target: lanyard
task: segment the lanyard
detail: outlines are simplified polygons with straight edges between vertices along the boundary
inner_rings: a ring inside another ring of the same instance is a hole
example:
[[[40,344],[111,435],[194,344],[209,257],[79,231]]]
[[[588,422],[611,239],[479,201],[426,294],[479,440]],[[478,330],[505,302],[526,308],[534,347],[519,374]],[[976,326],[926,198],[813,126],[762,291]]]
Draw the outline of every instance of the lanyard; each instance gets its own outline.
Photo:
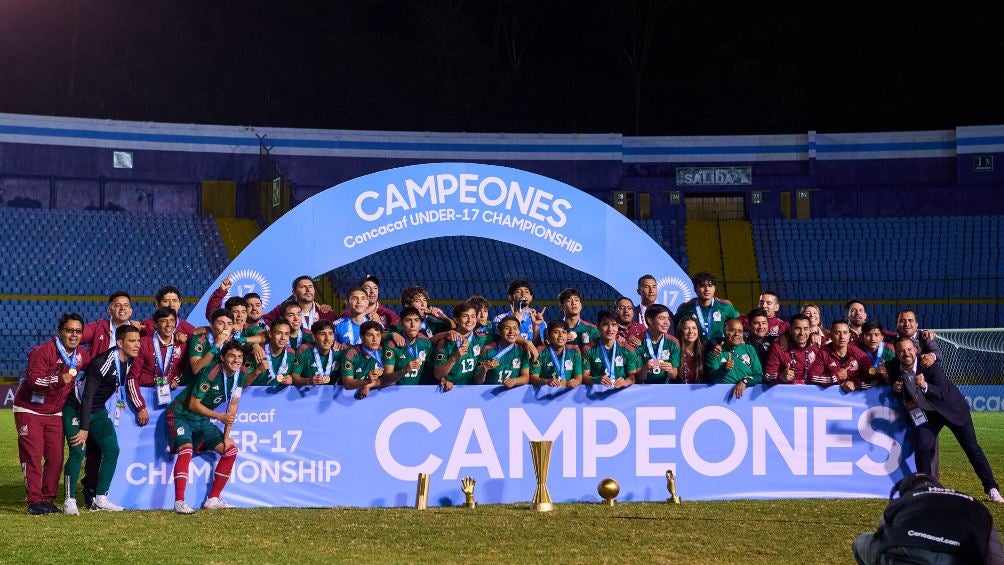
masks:
[[[303,332],[301,331],[296,337],[290,336],[289,340],[292,345],[293,349],[299,349],[300,342],[303,338]]]
[[[377,368],[383,368],[384,366],[381,356],[377,351],[368,349],[364,346],[360,346],[366,355],[373,359]]]
[[[411,343],[406,342],[406,349],[410,357],[415,360],[419,359],[419,352],[417,346],[418,341],[416,336],[416,339]]]
[[[646,347],[648,351],[651,358],[661,362],[661,358],[663,347],[665,343],[665,337],[660,335],[660,339],[658,343],[658,347],[656,350],[653,346],[650,335],[646,335]]]
[[[469,337],[467,339],[469,345],[472,344],[475,336],[474,332],[470,332]],[[462,337],[456,341],[456,345],[458,349],[459,349],[462,344],[464,340],[464,338]]]
[[[808,381],[809,368],[808,349],[807,345],[804,349],[804,357],[805,363],[804,365],[802,381]],[[791,361],[791,366],[793,370],[797,365],[796,354],[794,350],[789,350],[790,357]]]
[[[511,344],[509,345],[503,349],[499,350],[493,358],[493,360],[496,360],[502,357],[510,351],[515,347],[515,344]]]
[[[154,359],[160,373],[161,377],[166,377],[171,364],[173,361],[173,353],[175,344],[172,333],[172,343],[166,348],[165,355],[161,356],[161,342],[159,335],[153,335],[154,355]]]
[[[285,375],[288,368],[288,351],[283,348],[280,365],[277,373],[273,366],[271,356],[266,362],[272,380],[277,380],[277,375]]]
[[[228,376],[225,369],[221,367],[221,372],[223,376],[223,389],[225,397],[223,401],[227,401],[234,396],[233,395],[237,388],[239,381],[239,377],[240,369],[230,376],[233,378],[233,386],[231,387],[227,385],[227,380]],[[270,363],[270,359],[266,361]]]
[[[564,365],[565,357],[567,353],[567,348],[563,348],[562,353],[560,360],[558,358],[553,348],[548,348],[553,361],[555,365],[556,370],[561,380],[567,380]],[[602,350],[602,344],[601,347]]]
[[[58,338],[54,338],[54,339],[58,352],[63,360],[65,365],[71,369],[76,369],[76,354],[75,349],[71,352],[67,352],[64,346]]]
[[[614,378],[616,374],[616,367],[611,363],[611,359],[616,360],[617,344],[615,340],[611,352],[608,356],[605,346],[600,341],[599,346],[602,359],[607,370],[607,374],[612,378]]]
[[[715,300],[713,297],[708,313],[708,318],[706,321],[703,315],[702,308],[699,302],[697,302],[695,310],[701,326],[704,330],[705,336],[709,340],[711,336],[710,329],[712,319],[712,315],[715,304]]]
[[[310,328],[315,320],[316,316],[316,304],[312,304],[311,309],[306,313],[302,315],[302,322],[304,328]]]
[[[880,342],[877,350],[873,353],[869,351],[869,355],[872,359],[872,368],[878,368],[882,364],[882,360],[885,346],[883,342]]]
[[[334,360],[333,351],[329,350],[328,357],[326,364],[322,366],[321,358],[317,347],[313,347],[313,353],[317,370],[322,376],[330,376]]]
[[[118,392],[119,399],[116,404],[120,407],[125,407],[124,384],[122,383],[121,370],[121,364],[120,355],[121,351],[117,348],[112,348],[115,365],[115,374],[116,388]],[[129,364],[127,362],[127,372],[129,368]]]

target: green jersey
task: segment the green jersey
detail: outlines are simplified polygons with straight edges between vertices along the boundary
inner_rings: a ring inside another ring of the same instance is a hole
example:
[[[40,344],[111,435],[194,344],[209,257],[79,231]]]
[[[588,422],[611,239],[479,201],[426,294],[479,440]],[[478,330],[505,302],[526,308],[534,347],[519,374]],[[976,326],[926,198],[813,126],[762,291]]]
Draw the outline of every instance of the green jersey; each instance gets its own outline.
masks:
[[[539,362],[535,368],[534,374],[545,380],[557,378],[566,382],[576,378],[581,378],[583,373],[583,359],[579,348],[574,346],[565,346],[560,354],[549,346],[542,350],[539,357]]]
[[[684,319],[694,319],[697,323],[701,338],[704,342],[723,338],[725,334],[725,322],[729,320],[739,318],[739,313],[729,301],[715,298],[709,307],[700,307],[696,298],[695,298],[681,305],[677,311],[675,318],[676,327],[679,327]]]
[[[604,375],[611,375],[611,379],[625,378],[630,374],[635,373],[639,367],[638,357],[634,349],[629,346],[623,346],[616,343],[610,348],[605,347],[598,341],[583,350],[583,371],[589,370],[594,383],[598,383]],[[613,370],[608,366],[612,364]]]
[[[377,368],[384,368],[382,349],[369,353],[366,352],[362,345],[357,345],[351,347],[345,351],[343,358],[341,376],[343,380],[348,377],[358,380],[362,380],[366,379],[370,372]]]
[[[416,369],[407,371],[396,383],[400,385],[415,385],[424,383],[430,380],[427,374],[429,370],[429,362],[431,358],[432,343],[429,339],[419,334],[412,343],[408,343],[405,336],[406,346],[396,347],[391,339],[385,340],[383,346],[384,363],[386,372],[393,372],[402,369],[412,361],[417,360],[422,361],[422,365]]]
[[[517,344],[505,345],[501,343],[491,343],[482,348],[477,360],[477,364],[493,361],[499,362],[495,367],[487,370],[485,376],[485,384],[503,384],[506,378],[516,379],[525,368],[528,372],[531,368],[531,360],[528,352]]]
[[[192,420],[209,420],[205,416],[197,414],[189,409],[189,402],[192,397],[197,398],[204,407],[210,410],[214,410],[221,405],[240,393],[235,391],[244,387],[246,383],[246,374],[240,369],[236,375],[227,375],[221,363],[213,363],[196,374],[195,381],[172,401],[170,408],[174,413]]]
[[[470,343],[465,355],[457,359],[448,374],[446,379],[454,384],[461,385],[472,384],[477,360],[488,340],[488,336],[479,336],[473,332],[466,338]],[[438,367],[449,363],[451,357],[459,348],[458,344],[452,340],[442,340],[438,347],[434,364]]]
[[[590,344],[600,341],[600,333],[598,329],[595,325],[580,319],[577,325],[573,327],[569,327],[567,340],[567,344],[577,346],[581,349]]]
[[[269,386],[278,384],[272,376],[273,372],[275,376],[282,375],[300,374],[301,366],[298,358],[295,352],[289,347],[284,348],[278,355],[271,355],[270,346],[266,345],[266,351],[269,351],[270,359],[271,373],[267,367],[257,376],[251,384],[251,386]],[[252,359],[245,360],[245,367],[249,375],[259,368],[253,357]]]
[[[635,351],[639,360],[639,367],[643,370],[651,360],[656,359],[668,362],[674,367],[678,369],[680,365],[680,353],[679,342],[675,337],[666,335],[653,342],[651,336],[646,334],[642,342]],[[650,368],[646,373],[644,382],[648,384],[664,384],[670,382],[668,373],[660,368]]]
[[[745,343],[732,348],[728,345],[724,346],[721,352],[717,355],[708,354],[706,364],[711,373],[711,377],[716,384],[737,384],[742,381],[749,385],[760,384],[763,379],[763,372],[756,349]],[[733,361],[733,368],[727,371],[725,367],[730,357]]]
[[[299,376],[306,379],[312,379],[315,375],[328,376],[332,379],[329,384],[339,384],[341,376],[341,367],[344,351],[329,350],[327,354],[321,355],[316,347],[314,345],[302,347],[297,354],[300,369]]]
[[[289,346],[295,351],[299,351],[304,345],[308,345],[312,346],[315,342],[312,334],[301,329],[300,333],[296,336],[291,335],[289,338]]]
[[[241,330],[240,334],[245,340],[250,337],[254,336],[265,331],[264,327],[256,325],[246,327],[242,330]]]

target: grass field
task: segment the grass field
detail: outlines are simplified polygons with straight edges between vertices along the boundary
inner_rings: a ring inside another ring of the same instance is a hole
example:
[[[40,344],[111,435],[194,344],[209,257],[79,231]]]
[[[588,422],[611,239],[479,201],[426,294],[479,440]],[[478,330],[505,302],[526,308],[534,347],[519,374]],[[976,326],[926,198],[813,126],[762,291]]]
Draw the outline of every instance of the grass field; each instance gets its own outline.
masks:
[[[663,563],[854,563],[849,544],[858,533],[874,529],[885,503],[877,499],[696,502],[675,506],[653,503],[620,504],[612,508],[593,504],[564,504],[548,515],[531,512],[528,504],[482,506],[473,511],[461,508],[407,509],[255,509],[214,512],[201,511],[191,517],[160,511],[109,513],[83,513],[79,516],[26,516],[12,412],[0,411],[0,559],[2,563],[148,562],[161,560],[180,563],[417,562],[569,563],[574,562]],[[950,432],[942,433],[942,481],[948,486],[983,497],[980,485]],[[980,440],[999,479],[1004,480],[1004,413],[977,413],[974,418]],[[1004,520],[1004,504],[990,507],[999,526]]]

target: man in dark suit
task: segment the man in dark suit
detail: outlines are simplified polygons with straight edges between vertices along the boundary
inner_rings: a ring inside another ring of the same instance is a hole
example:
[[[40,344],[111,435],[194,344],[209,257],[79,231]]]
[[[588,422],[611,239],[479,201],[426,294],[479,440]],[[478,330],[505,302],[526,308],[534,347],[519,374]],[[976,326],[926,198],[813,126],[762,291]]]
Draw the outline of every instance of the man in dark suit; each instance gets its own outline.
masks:
[[[1004,503],[989,463],[977,440],[968,405],[958,388],[952,384],[938,361],[926,368],[918,365],[918,351],[911,337],[905,336],[897,339],[895,345],[896,359],[887,363],[887,370],[895,393],[902,395],[908,418],[913,422],[913,439],[917,472],[930,473],[938,435],[943,427],[948,427],[955,436],[974,469],[991,501]]]

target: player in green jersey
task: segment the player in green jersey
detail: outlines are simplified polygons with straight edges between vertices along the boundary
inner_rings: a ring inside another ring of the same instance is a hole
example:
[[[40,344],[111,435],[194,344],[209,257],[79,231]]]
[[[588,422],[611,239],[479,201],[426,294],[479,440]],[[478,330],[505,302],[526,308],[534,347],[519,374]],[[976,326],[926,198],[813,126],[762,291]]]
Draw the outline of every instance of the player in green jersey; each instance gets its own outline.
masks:
[[[569,387],[573,388],[582,383],[583,371],[583,361],[580,350],[576,346],[567,344],[568,334],[568,325],[562,320],[552,320],[547,327],[548,345],[543,348],[539,361],[531,372],[530,377],[530,383],[535,386]]]
[[[573,288],[565,288],[558,296],[559,306],[564,315],[564,320],[568,327],[568,343],[582,348],[597,341],[600,335],[597,325],[581,320],[580,315],[583,308],[582,299],[578,290]]]
[[[385,371],[385,367],[381,345],[383,337],[383,325],[378,322],[369,320],[362,323],[360,327],[361,342],[347,349],[343,359],[341,377],[344,388],[348,390],[357,390],[356,397],[360,399],[367,397],[370,391],[381,386],[381,378]]]
[[[245,368],[249,373],[249,380],[252,386],[275,386],[293,383],[293,375],[298,375],[301,371],[302,367],[296,353],[289,346],[289,337],[291,330],[291,325],[287,320],[279,318],[273,323],[269,333],[270,338],[267,347],[267,358],[260,363],[249,359],[245,364]]]
[[[640,367],[637,377],[638,381],[650,384],[662,384],[675,382],[680,364],[680,349],[678,340],[669,333],[671,326],[671,315],[669,310],[666,306],[659,304],[651,304],[646,308],[645,317],[648,330],[641,343],[635,350],[638,356]]]
[[[715,297],[717,278],[710,273],[701,271],[692,277],[692,281],[698,296],[682,304],[678,309],[676,315],[676,321],[677,327],[684,319],[691,318],[697,320],[702,340],[706,343],[710,341],[720,341],[724,338],[725,322],[731,319],[739,318],[739,313],[728,300]]]
[[[421,327],[422,317],[418,309],[411,307],[405,307],[400,313],[400,327],[405,344],[399,347],[389,338],[384,340],[383,349],[384,361],[385,365],[382,380],[382,386],[389,386],[394,384],[405,385],[423,384],[429,380],[428,371],[428,363],[431,359],[432,342],[421,334]]]
[[[330,384],[336,385],[340,383],[341,371],[341,364],[344,355],[342,351],[343,345],[336,342],[334,338],[334,329],[331,321],[322,319],[314,322],[311,328],[311,334],[314,339],[314,344],[301,346],[297,354],[299,360],[300,374],[291,374],[293,385],[300,386]]]
[[[517,343],[520,339],[520,322],[514,316],[507,316],[498,322],[497,327],[500,341],[487,344],[478,356],[474,378],[474,382],[480,384],[501,384],[507,388],[511,388],[528,383],[531,364],[530,356],[526,349]]]
[[[455,340],[448,339],[438,343],[434,367],[435,375],[444,391],[450,391],[455,384],[475,384],[474,375],[476,363],[481,351],[487,340],[486,336],[479,336],[473,331],[477,324],[477,313],[475,307],[469,303],[463,302],[454,307],[453,315],[459,337]]]
[[[219,497],[228,480],[238,452],[234,441],[210,421],[214,419],[224,423],[228,429],[236,419],[236,401],[246,383],[246,374],[242,371],[243,359],[242,345],[231,339],[221,345],[220,361],[209,365],[200,371],[191,385],[174,399],[166,412],[169,444],[177,456],[174,468],[175,498],[175,512],[189,515],[195,511],[185,502],[184,495],[189,476],[189,467],[194,451],[215,451],[223,456],[215,467],[214,480],[203,508],[208,509],[232,508]],[[216,411],[224,403],[227,408],[222,412]]]
[[[600,339],[583,350],[584,365],[583,370],[583,382],[590,385],[595,384],[617,388],[622,388],[633,384],[639,367],[638,359],[634,349],[627,345],[621,345],[617,343],[619,325],[615,313],[608,311],[601,311],[598,316]]]

